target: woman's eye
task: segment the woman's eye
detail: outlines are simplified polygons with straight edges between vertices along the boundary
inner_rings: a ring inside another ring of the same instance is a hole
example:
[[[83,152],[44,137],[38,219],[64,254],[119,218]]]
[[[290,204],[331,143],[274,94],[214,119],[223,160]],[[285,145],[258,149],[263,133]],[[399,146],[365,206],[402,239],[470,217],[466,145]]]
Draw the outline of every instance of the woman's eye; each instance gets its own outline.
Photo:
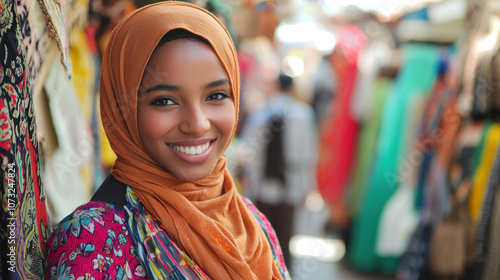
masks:
[[[211,94],[207,97],[207,101],[217,101],[222,100],[230,97],[229,96],[229,95],[223,92],[216,92]]]
[[[161,98],[154,99],[151,103],[152,105],[159,106],[170,106],[175,104],[175,102],[170,98],[165,97],[161,97]]]

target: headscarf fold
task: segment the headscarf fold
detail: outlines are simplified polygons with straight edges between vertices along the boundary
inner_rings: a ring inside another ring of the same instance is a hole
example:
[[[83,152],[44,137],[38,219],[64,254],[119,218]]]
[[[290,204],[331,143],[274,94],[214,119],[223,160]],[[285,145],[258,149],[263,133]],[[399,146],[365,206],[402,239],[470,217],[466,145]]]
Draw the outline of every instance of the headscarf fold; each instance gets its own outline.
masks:
[[[125,18],[113,31],[103,58],[101,78],[101,96],[100,103],[103,126],[112,148],[118,156],[111,172],[116,179],[130,186],[145,206],[160,222],[162,226],[209,276],[216,279],[282,279],[273,258],[270,246],[263,231],[238,194],[226,166],[226,159],[223,155],[217,163],[212,173],[207,178],[193,182],[182,181],[157,164],[147,153],[140,139],[137,121],[137,96],[142,77],[150,57],[161,38],[169,31],[175,29],[184,29],[204,38],[209,42],[222,64],[230,80],[237,118],[239,99],[239,75],[236,52],[230,36],[221,23],[211,14],[197,6],[182,2],[162,2],[141,8]]]

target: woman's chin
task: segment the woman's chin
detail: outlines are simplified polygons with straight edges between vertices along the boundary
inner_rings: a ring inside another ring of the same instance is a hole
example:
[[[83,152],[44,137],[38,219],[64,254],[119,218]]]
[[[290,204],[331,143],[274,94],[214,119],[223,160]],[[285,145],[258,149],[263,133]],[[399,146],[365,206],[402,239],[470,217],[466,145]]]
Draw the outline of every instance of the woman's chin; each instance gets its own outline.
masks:
[[[172,174],[175,176],[179,179],[188,182],[193,182],[202,180],[210,176],[211,172],[201,172],[198,170],[193,172],[189,172],[189,170],[185,170],[188,171],[182,174]]]

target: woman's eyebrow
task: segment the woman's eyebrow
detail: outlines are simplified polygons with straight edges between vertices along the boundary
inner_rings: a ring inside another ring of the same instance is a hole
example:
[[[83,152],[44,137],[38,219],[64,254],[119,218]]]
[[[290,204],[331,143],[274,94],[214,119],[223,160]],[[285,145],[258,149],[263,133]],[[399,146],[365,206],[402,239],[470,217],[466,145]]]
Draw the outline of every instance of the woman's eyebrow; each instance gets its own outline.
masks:
[[[165,84],[158,84],[151,87],[144,91],[145,94],[150,92],[159,90],[166,91],[181,91],[181,88],[177,86],[173,85]]]
[[[220,79],[209,83],[205,85],[204,89],[209,89],[214,88],[218,86],[228,84],[230,85],[230,81],[227,79]]]
[[[164,91],[175,91],[179,92],[182,91],[180,87],[175,85],[163,84],[158,84],[149,88],[144,91],[144,94],[155,91],[159,90]],[[227,79],[221,79],[214,81],[207,84],[202,88],[207,89],[209,89],[214,88],[218,86],[228,84],[230,85],[230,81]]]

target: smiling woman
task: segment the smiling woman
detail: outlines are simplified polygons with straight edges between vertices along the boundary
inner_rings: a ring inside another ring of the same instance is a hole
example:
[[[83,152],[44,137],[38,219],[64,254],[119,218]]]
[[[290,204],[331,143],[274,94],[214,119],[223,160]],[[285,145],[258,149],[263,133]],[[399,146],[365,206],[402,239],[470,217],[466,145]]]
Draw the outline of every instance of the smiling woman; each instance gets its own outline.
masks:
[[[239,74],[235,48],[227,31],[213,15],[196,6],[181,2],[162,2],[142,8],[130,15],[114,29],[103,58],[101,81],[101,115],[106,134],[117,157],[110,175],[96,193],[90,202],[77,208],[74,212],[58,224],[48,242],[47,268],[46,278],[143,279],[290,279],[276,235],[269,222],[248,200],[238,194],[227,168],[224,153],[235,132],[239,101]]]
[[[230,82],[223,66],[210,46],[200,40],[187,37],[168,42],[155,50],[146,67],[156,71],[146,71],[143,76],[139,93],[138,109],[138,123],[140,138],[146,150],[156,162],[178,178],[187,181],[195,181],[208,177],[212,172],[216,164],[229,143],[235,122],[235,109]]]

